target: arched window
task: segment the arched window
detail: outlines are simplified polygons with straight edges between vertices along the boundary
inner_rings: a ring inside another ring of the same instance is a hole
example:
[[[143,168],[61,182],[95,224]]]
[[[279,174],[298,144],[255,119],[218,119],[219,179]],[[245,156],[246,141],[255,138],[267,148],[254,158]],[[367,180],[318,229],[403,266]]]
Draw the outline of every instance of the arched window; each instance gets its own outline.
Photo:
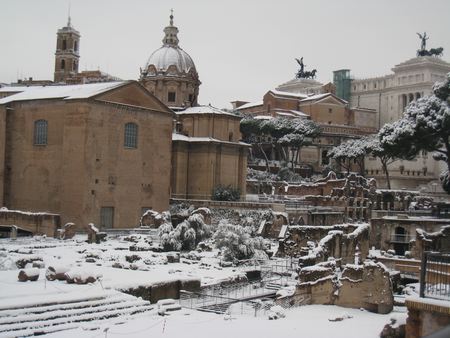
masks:
[[[34,124],[34,145],[47,145],[48,121],[44,120],[36,120]]]
[[[65,59],[61,60],[61,69],[64,70],[65,68],[65,60],[63,60]]]
[[[133,123],[127,123],[125,124],[124,135],[124,147],[129,148],[137,148],[137,140],[138,128],[137,124]]]

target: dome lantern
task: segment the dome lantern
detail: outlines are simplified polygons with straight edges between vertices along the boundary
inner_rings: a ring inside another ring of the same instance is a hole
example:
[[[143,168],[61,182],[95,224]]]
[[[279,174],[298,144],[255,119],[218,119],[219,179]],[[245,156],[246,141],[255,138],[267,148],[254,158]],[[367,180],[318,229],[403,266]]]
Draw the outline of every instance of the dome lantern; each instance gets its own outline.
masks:
[[[140,80],[145,87],[159,98],[163,102],[172,108],[192,106],[196,105],[199,90],[200,81],[193,60],[179,45],[179,40],[177,35],[179,31],[177,27],[173,25],[173,10],[171,10],[170,20],[169,25],[164,28],[163,46],[158,49],[151,54],[145,66],[140,72]]]

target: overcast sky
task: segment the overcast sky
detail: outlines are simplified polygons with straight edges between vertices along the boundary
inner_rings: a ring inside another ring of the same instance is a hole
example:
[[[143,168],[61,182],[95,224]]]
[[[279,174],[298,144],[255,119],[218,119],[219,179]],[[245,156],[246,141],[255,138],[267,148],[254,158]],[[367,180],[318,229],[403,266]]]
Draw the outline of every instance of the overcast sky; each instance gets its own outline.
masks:
[[[353,77],[358,78],[387,75],[394,65],[413,57],[421,44],[415,32],[426,32],[430,36],[426,47],[444,47],[444,60],[450,61],[450,0],[374,0],[370,1],[360,0],[236,0],[216,1],[164,0],[70,0],[72,24],[81,33],[80,52],[80,70],[100,69],[123,79],[138,79],[140,67],[144,66],[151,53],[162,45],[163,29],[169,22],[170,9],[174,8],[174,23],[179,29],[180,46],[193,58],[202,83],[199,97],[200,103],[226,108],[232,100],[259,101],[265,92],[293,78],[298,68],[294,58],[303,56],[306,69],[318,69],[318,80],[322,82],[332,81],[332,70],[349,68]],[[69,0],[2,0],[0,8],[0,82],[9,83],[25,77],[53,80],[54,56],[56,45],[56,30],[66,25]]]

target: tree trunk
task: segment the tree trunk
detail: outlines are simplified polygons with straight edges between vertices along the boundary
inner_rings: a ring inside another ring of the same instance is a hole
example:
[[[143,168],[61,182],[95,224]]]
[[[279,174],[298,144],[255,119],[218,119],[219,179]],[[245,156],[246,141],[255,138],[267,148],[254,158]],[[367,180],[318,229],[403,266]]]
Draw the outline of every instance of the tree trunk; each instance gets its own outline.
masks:
[[[296,152],[295,148],[290,148],[294,150],[292,150],[291,167],[292,171],[295,172],[295,164]]]
[[[389,173],[387,164],[387,160],[384,160],[380,158],[382,165],[383,168],[385,172],[387,185],[388,189],[391,189],[391,186]]]
[[[364,177],[365,176],[364,169],[364,157],[360,157],[357,161],[358,162],[359,170],[360,175]]]
[[[269,161],[267,156],[261,144],[262,143],[258,143],[258,145],[260,149],[260,150],[264,156],[266,163],[266,171],[269,172],[270,172],[269,165]]]

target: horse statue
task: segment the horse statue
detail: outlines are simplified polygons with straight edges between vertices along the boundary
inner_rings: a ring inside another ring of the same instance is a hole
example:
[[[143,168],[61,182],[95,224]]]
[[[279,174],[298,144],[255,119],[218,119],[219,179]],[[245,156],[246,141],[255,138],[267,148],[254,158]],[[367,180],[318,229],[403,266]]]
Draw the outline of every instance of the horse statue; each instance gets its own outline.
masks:
[[[308,71],[304,72],[304,74],[303,78],[308,79],[314,79],[316,75],[317,70],[315,69],[311,70],[313,71]]]
[[[437,48],[432,48],[429,50],[418,50],[417,52],[417,56],[434,56],[438,57],[442,56],[443,52],[443,48],[441,47]]]
[[[437,48],[431,48],[429,52],[432,56],[433,56],[433,55],[438,57],[442,56],[443,52],[443,48],[441,47]]]

